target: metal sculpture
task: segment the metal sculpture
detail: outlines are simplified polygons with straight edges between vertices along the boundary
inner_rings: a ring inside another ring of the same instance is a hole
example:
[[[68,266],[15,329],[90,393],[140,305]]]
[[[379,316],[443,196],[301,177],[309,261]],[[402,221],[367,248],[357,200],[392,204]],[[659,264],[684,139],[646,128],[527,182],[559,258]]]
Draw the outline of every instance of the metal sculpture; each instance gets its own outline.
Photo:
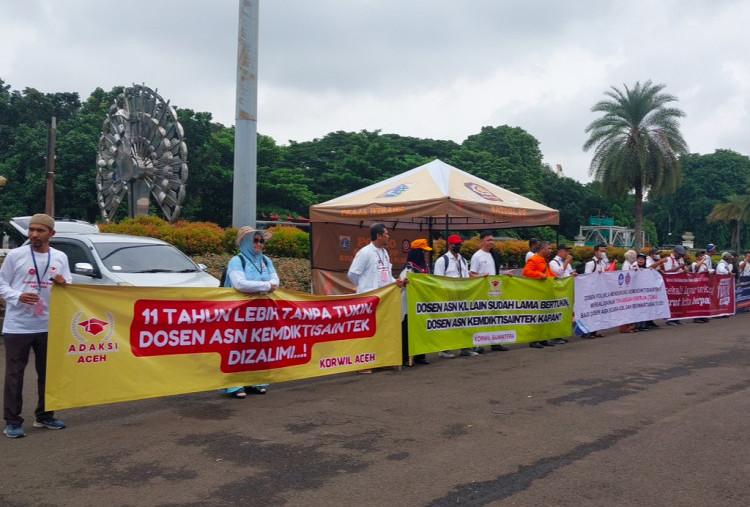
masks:
[[[97,160],[98,171],[96,181],[98,203],[105,223],[111,220],[127,194],[130,217],[148,214],[149,193],[161,208],[168,220],[173,223],[179,216],[186,192],[186,182],[188,177],[187,152],[183,129],[177,118],[174,108],[155,91],[143,85],[133,85],[116,98],[103,125]]]

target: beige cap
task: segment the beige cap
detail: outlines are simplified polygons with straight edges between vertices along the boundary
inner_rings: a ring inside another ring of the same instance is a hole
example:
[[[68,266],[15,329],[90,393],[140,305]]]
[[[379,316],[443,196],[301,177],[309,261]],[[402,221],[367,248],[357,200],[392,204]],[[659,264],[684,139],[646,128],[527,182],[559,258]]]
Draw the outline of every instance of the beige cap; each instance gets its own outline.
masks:
[[[46,214],[40,213],[32,216],[29,222],[29,225],[38,224],[43,225],[47,227],[51,230],[55,230],[55,222],[53,218]]]

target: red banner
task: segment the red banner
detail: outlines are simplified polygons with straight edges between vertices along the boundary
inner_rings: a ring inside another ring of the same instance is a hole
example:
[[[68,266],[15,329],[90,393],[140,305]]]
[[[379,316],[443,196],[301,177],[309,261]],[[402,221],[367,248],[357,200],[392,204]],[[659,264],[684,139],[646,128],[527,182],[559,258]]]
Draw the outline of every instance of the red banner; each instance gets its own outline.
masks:
[[[352,299],[313,301],[298,301],[263,299],[247,301],[191,301],[144,299],[136,301],[130,333],[130,344],[133,356],[140,357],[216,352],[221,356],[221,372],[228,373],[287,367],[309,363],[312,346],[320,342],[368,338],[375,336],[377,330],[375,317],[380,298],[375,296]]]
[[[676,319],[711,317],[735,314],[735,300],[734,279],[733,275],[701,274],[686,273],[688,274],[665,275],[664,280],[669,303],[671,318]]]

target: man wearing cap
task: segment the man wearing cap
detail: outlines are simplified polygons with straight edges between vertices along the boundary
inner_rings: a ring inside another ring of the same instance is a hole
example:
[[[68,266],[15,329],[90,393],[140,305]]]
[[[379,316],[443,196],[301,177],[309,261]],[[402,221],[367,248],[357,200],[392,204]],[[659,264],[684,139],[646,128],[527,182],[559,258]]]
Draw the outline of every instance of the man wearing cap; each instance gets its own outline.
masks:
[[[576,274],[571,265],[573,258],[569,253],[567,245],[562,244],[557,247],[557,255],[550,261],[549,268],[556,278],[566,278],[570,276],[575,276]]]
[[[55,234],[55,223],[53,218],[45,214],[36,214],[30,218],[28,229],[29,244],[12,250],[7,254],[0,270],[0,295],[7,305],[3,327],[5,350],[4,417],[7,423],[3,433],[10,438],[24,437],[22,410],[24,373],[32,349],[34,350],[38,392],[38,401],[35,411],[34,428],[63,429],[67,425],[54,417],[54,412],[45,410],[46,365],[50,296],[53,284],[64,285],[72,282],[67,256],[62,252],[50,247],[49,242]]]
[[[448,250],[443,256],[436,260],[434,267],[434,275],[456,278],[469,278],[469,266],[467,260],[459,253],[462,246],[462,240],[460,236],[456,235],[450,235],[447,240]],[[470,348],[465,348],[461,350],[460,355],[472,357],[480,354]],[[455,357],[453,353],[449,351],[443,351],[438,354],[445,358],[450,358]]]
[[[709,243],[706,247],[706,259],[705,264],[709,273],[713,273],[714,271],[711,257],[717,253],[716,245]]]

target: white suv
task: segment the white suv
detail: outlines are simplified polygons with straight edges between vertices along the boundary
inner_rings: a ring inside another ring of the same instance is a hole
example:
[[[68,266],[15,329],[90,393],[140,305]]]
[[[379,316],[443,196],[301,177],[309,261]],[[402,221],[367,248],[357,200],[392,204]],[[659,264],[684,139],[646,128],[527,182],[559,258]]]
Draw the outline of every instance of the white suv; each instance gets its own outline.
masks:
[[[100,233],[96,225],[84,221],[56,219],[56,234],[50,240],[51,246],[67,254],[73,277],[73,284],[121,285],[171,287],[175,286],[190,287],[219,287],[219,280],[207,273],[205,265],[195,263],[178,249],[163,241],[147,237]],[[22,235],[27,236],[29,217],[14,217],[10,222]]]

